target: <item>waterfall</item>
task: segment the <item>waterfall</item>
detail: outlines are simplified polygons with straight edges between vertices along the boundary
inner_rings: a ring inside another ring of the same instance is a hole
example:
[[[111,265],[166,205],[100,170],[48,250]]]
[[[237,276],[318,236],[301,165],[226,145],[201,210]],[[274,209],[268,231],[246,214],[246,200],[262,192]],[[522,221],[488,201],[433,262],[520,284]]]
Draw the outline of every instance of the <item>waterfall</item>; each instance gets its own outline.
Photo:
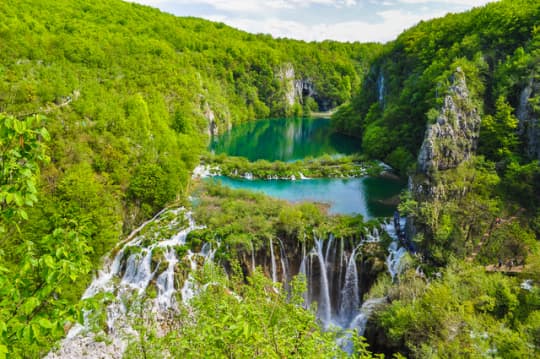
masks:
[[[357,312],[360,302],[358,276],[356,261],[355,257],[357,248],[355,248],[352,252],[349,258],[345,276],[345,281],[341,293],[341,298],[339,312],[341,323],[347,323],[353,315]]]
[[[397,233],[395,225],[391,221],[384,224],[384,228],[391,238],[393,239],[388,248],[388,256],[386,260],[388,271],[393,281],[394,281],[399,273],[401,273],[402,269],[401,261],[403,257],[407,252],[406,247],[399,247],[399,233]],[[396,221],[399,221],[399,227],[404,229],[406,219],[399,217],[396,213]]]
[[[349,329],[356,329],[359,335],[363,335],[366,327],[367,322],[371,314],[376,307],[386,301],[385,297],[381,298],[367,299],[362,305],[360,309],[360,313],[352,320],[349,326]]]
[[[284,246],[282,241],[278,237],[280,252],[280,259],[282,267],[282,280],[286,289],[288,288],[289,274],[289,266],[287,257]]]
[[[122,279],[122,284],[128,285],[138,290],[141,295],[144,291],[156,273],[151,271],[151,266],[152,250],[147,249],[143,249],[142,253],[137,253],[130,255],[127,261],[125,273]]]
[[[255,254],[253,242],[254,241],[250,241],[251,247],[251,256],[252,272],[255,272],[256,267],[255,260]]]
[[[169,248],[165,254],[165,258],[168,262],[168,267],[157,279],[156,286],[157,284],[158,292],[157,301],[159,306],[163,309],[167,309],[171,308],[174,304],[173,299],[174,301],[173,295],[175,291],[174,284],[174,269],[178,261],[176,254],[172,248]]]
[[[383,73],[381,71],[377,80],[377,84],[378,102],[382,105],[384,105],[384,100],[385,82],[385,78]]]
[[[84,314],[84,324],[75,324],[62,342],[58,352],[51,352],[45,357],[50,359],[57,358],[90,357],[100,358],[105,357],[121,357],[130,338],[138,333],[132,326],[133,319],[153,315],[158,322],[167,319],[168,313],[177,309],[175,295],[175,271],[179,262],[176,249],[184,245],[189,232],[197,228],[189,212],[182,208],[164,210],[132,232],[121,245],[113,259],[109,258],[105,260],[104,268],[87,288],[82,298],[86,299],[101,293],[109,293],[113,295],[103,302],[106,330],[99,333],[92,332],[91,314],[88,310]],[[205,243],[199,253],[193,253],[188,249],[184,259],[188,261],[193,272],[200,263],[212,259],[214,252],[209,244]],[[180,290],[183,301],[187,301],[195,294],[197,289],[193,278],[190,273]],[[178,229],[172,237],[162,240],[159,228]],[[154,284],[157,291],[155,298],[145,296],[147,288]],[[153,258],[158,248],[161,255],[159,260]],[[168,264],[158,275],[162,262]],[[157,329],[166,332],[167,323]],[[107,341],[99,340],[100,336],[105,336]],[[133,312],[140,305],[141,312]],[[157,261],[154,271],[151,266]],[[186,227],[184,219],[189,223]],[[202,257],[202,261],[196,258]]]
[[[389,254],[386,260],[387,267],[390,275],[393,281],[395,280],[397,276],[401,271],[401,260],[403,256],[406,252],[406,248],[402,247],[398,247],[398,241],[392,241],[388,248]]]
[[[274,253],[272,237],[269,241],[270,246],[271,258],[271,268],[272,274],[271,272],[273,282],[277,282],[277,275],[276,262]]]
[[[316,239],[315,243],[320,266],[320,290],[319,311],[319,317],[325,327],[330,323],[331,319],[331,305],[329,289],[326,267],[326,264],[324,260],[323,253],[322,249],[323,243],[322,239]]]

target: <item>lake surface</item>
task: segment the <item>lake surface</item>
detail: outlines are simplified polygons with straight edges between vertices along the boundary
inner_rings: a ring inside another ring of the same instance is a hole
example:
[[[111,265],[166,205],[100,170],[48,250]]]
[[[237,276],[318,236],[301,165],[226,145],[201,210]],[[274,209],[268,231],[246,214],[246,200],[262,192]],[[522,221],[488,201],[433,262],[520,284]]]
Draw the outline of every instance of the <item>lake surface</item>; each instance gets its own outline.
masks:
[[[313,179],[292,181],[282,180],[256,180],[234,179],[226,177],[214,177],[210,180],[219,181],[224,185],[236,189],[245,189],[264,193],[270,196],[295,202],[308,200],[330,204],[329,212],[333,214],[362,214],[364,218],[385,217],[392,216],[396,205],[385,204],[390,197],[397,196],[405,186],[405,182],[393,179],[368,177],[347,179]]]
[[[275,119],[273,120],[259,120],[240,125],[212,141],[211,149],[218,153],[246,157],[252,161],[259,159],[289,161],[299,160],[308,157],[317,157],[324,154],[341,155],[361,152],[358,140],[332,132],[329,119]],[[360,214],[367,218],[392,216],[396,206],[388,203],[390,198],[396,197],[406,185],[405,181],[386,178],[370,177],[347,179],[313,179],[292,181],[286,180],[256,180],[234,179],[226,177],[215,177],[209,180],[216,180],[229,187],[237,189],[244,189],[261,192],[274,197],[295,202],[302,201],[313,201],[330,204],[329,212],[333,214]]]
[[[217,153],[223,153],[233,156],[240,156],[245,157],[252,161],[263,159],[271,161],[294,161],[311,156],[316,157],[326,154],[333,155],[345,155],[360,152],[361,148],[358,139],[343,135],[332,131],[329,119],[290,118],[292,119],[270,119],[253,121],[236,126],[222,135],[212,140],[210,149]]]

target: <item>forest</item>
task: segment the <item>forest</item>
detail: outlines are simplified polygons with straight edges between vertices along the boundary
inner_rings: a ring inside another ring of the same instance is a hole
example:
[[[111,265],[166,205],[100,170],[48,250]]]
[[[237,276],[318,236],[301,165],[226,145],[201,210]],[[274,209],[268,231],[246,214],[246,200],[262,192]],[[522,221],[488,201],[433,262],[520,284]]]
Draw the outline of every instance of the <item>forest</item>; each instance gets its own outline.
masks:
[[[136,322],[139,337],[129,339],[125,357],[162,357],[164,350],[177,356],[224,357],[348,357],[338,343],[341,333],[323,330],[314,311],[301,306],[307,281],[300,275],[285,289],[270,281],[268,265],[252,271],[247,264],[250,251],[264,252],[270,238],[292,243],[292,251],[331,234],[350,244],[365,237],[382,223],[358,217],[328,215],[323,205],[307,204],[293,205],[261,196],[198,183],[190,174],[201,161],[221,166],[226,173],[240,168],[262,177],[288,177],[301,171],[315,177],[376,175],[380,170],[375,160],[385,161],[414,185],[400,196],[399,212],[407,216],[409,239],[418,252],[405,255],[397,281],[384,272],[385,235],[380,245],[368,246],[361,260],[366,275],[362,299],[384,297],[387,301],[369,320],[363,337],[350,333],[353,357],[492,357],[511,358],[536,357],[540,352],[540,84],[540,3],[532,0],[503,0],[466,12],[420,23],[386,44],[367,43],[307,42],[251,34],[202,19],[177,17],[146,6],[114,0],[8,0],[0,2],[0,263],[0,358],[43,358],[92,309],[97,328],[104,328],[103,311],[109,297],[80,300],[109,253],[115,253],[128,234],[168,206],[192,206],[195,219],[207,228],[193,231],[176,253],[201,250],[201,242],[220,243],[215,264],[206,265],[194,274],[199,283],[219,283],[176,312],[174,331],[161,337],[156,323]],[[292,164],[212,155],[206,151],[209,138],[244,122],[262,118],[303,116],[335,108],[333,128],[354,137],[362,144],[362,157],[318,158]],[[449,144],[439,137],[426,149],[430,131],[449,122],[466,134]],[[482,123],[471,130],[458,121]],[[428,160],[419,160],[419,154],[431,150]],[[490,270],[500,264],[515,271]],[[237,342],[243,341],[253,350],[247,353]]]

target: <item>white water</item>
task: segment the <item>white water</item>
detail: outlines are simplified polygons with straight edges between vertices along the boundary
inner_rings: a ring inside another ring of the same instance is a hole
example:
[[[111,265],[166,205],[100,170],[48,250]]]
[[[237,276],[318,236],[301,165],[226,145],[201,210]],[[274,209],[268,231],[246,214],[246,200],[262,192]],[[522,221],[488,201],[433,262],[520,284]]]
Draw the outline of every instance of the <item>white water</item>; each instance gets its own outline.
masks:
[[[289,274],[289,265],[288,260],[283,243],[278,237],[279,248],[280,250],[280,259],[282,270],[282,280],[286,290],[288,287],[288,283],[290,278]]]
[[[398,235],[392,221],[385,223],[385,230],[390,236],[393,240],[390,244],[388,248],[389,255],[386,260],[388,271],[394,282],[403,269],[401,263],[402,265],[402,258],[407,252],[406,247],[400,247],[399,244]],[[405,218],[400,218],[400,227],[403,228],[405,227]]]
[[[319,317],[323,324],[323,326],[327,327],[331,320],[331,304],[330,297],[327,274],[327,267],[322,253],[322,249],[323,243],[322,239],[316,239],[315,242],[317,257],[318,257],[321,270],[320,271],[320,288],[319,311]]]
[[[276,261],[274,253],[272,237],[269,241],[271,256],[271,268],[272,274],[271,272],[273,282],[278,282],[277,275]]]
[[[179,261],[175,248],[184,245],[189,232],[197,228],[190,214],[182,208],[172,210],[162,211],[151,220],[146,222],[129,235],[123,246],[117,253],[113,260],[107,259],[103,270],[98,275],[84,293],[83,300],[101,293],[109,293],[116,299],[103,301],[103,309],[106,314],[106,330],[98,333],[92,332],[92,313],[86,311],[84,325],[77,324],[71,328],[58,351],[49,353],[46,358],[120,358],[127,347],[127,340],[138,334],[131,324],[149,315],[159,320],[166,317],[177,310],[175,280],[175,270]],[[202,262],[212,259],[214,252],[206,243],[198,254],[188,250],[184,259],[188,261],[192,271],[197,269],[197,257],[202,257]],[[186,302],[195,295],[197,288],[190,273],[181,290],[182,301]],[[144,230],[151,223],[160,229],[172,230],[182,226],[183,218],[187,219],[188,224],[168,239],[160,241],[161,231]],[[152,271],[152,258],[157,249],[162,253],[162,260],[168,264],[162,273],[157,273],[160,268],[159,262]],[[145,296],[150,283],[155,283],[157,293],[154,299]],[[129,302],[141,302],[142,307],[128,306]],[[96,339],[96,337],[107,337],[106,341]],[[145,247],[142,243],[151,243]],[[138,300],[145,298],[145,302]],[[128,252],[133,252],[127,257]]]
[[[339,313],[341,323],[346,323],[358,310],[360,302],[359,289],[358,274],[355,255],[356,255],[356,247],[349,257],[345,276],[345,280],[341,294],[342,299],[340,304]]]
[[[347,329],[357,329],[362,332],[375,304],[382,303],[383,299],[369,300],[361,305],[360,281],[358,267],[355,258],[362,245],[366,243],[380,242],[380,233],[376,228],[370,233],[366,234],[365,238],[351,250],[346,251],[343,239],[337,240],[331,235],[326,242],[316,238],[314,248],[305,255],[305,248],[298,272],[306,276],[308,288],[304,295],[306,308],[314,301],[318,303],[318,318],[325,329],[332,325]],[[386,260],[388,271],[394,281],[402,270],[401,260],[406,252],[405,248],[399,246],[398,236],[392,222],[388,222],[382,227],[393,239],[388,248],[389,253]],[[312,269],[314,258],[320,269],[320,275],[316,276]],[[401,227],[405,225],[405,219],[400,219]]]
[[[386,301],[386,298],[372,298],[374,299],[369,299],[365,301],[362,305],[360,309],[360,313],[352,320],[349,326],[349,329],[356,329],[359,335],[363,335],[364,334],[367,322],[371,314],[375,308]]]

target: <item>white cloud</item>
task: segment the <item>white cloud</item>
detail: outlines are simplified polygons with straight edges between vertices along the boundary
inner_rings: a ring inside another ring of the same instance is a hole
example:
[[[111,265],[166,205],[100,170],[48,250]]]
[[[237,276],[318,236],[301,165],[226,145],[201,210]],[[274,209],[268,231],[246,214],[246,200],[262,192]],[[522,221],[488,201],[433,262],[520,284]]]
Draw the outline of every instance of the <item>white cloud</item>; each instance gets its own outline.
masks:
[[[354,41],[367,42],[371,41],[384,42],[394,39],[400,33],[405,29],[414,25],[424,19],[444,15],[444,13],[415,14],[408,12],[404,12],[397,10],[388,10],[377,13],[383,20],[378,23],[370,23],[362,21],[351,21],[326,24],[322,23],[313,25],[304,24],[298,21],[285,21],[275,17],[264,20],[256,20],[244,18],[231,18],[221,15],[208,16],[210,20],[222,22],[234,27],[253,33],[268,33],[278,37],[284,37],[295,38],[310,41],[321,41],[327,39],[332,39],[340,41]]]
[[[482,6],[490,2],[498,1],[496,0],[397,0],[398,3],[409,4],[417,4],[436,3],[454,5],[460,5],[468,7]]]
[[[270,10],[289,9],[306,8],[315,5],[319,5],[330,6],[338,8],[356,6],[357,0],[254,0],[250,1],[240,0],[130,0],[139,3],[159,7],[165,5],[205,5],[213,7],[215,10],[222,11],[240,13],[259,13]]]
[[[444,16],[447,12],[465,10],[473,6],[483,5],[494,0],[248,0],[129,0],[157,7],[175,14],[197,16],[211,20],[223,22],[231,26],[253,33],[264,33],[279,37],[302,39],[308,41],[321,41],[327,39],[342,41],[373,41],[384,42],[394,39],[404,30],[423,20]],[[314,18],[320,18],[325,15],[323,22],[314,23]],[[324,6],[329,10],[326,17]]]

